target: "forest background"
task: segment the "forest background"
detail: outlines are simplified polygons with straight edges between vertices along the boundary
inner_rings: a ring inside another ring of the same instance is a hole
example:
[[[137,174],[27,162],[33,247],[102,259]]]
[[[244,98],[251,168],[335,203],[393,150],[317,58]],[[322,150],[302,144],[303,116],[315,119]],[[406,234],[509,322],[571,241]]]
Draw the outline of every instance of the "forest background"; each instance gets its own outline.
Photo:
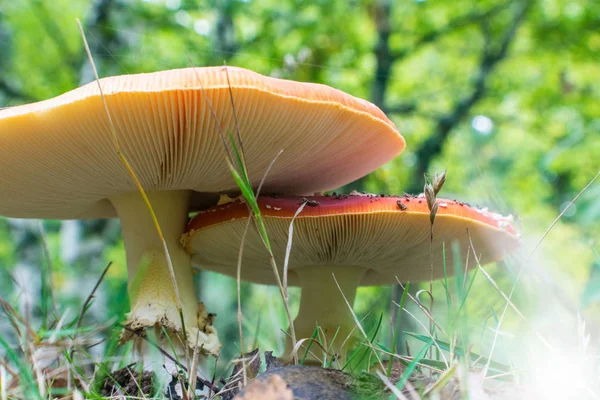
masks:
[[[389,164],[344,188],[396,194],[422,192],[425,174],[448,169],[448,179],[440,196],[459,199],[505,213],[518,213],[523,236],[524,251],[511,262],[485,268],[507,294],[517,281],[514,303],[531,318],[527,325],[510,309],[502,327],[500,360],[507,362],[523,347],[518,341],[536,329],[546,333],[557,323],[576,326],[578,314],[592,336],[600,334],[600,259],[597,240],[600,233],[600,184],[591,185],[554,226],[532,257],[528,257],[551,224],[600,168],[600,2],[589,0],[485,0],[481,1],[383,0],[223,0],[203,1],[181,0],[77,0],[0,0],[0,108],[46,99],[94,80],[75,20],[82,21],[100,76],[145,72],[190,66],[233,65],[288,79],[323,83],[374,102],[393,120],[407,140],[407,150]],[[125,259],[118,221],[37,221],[0,219],[0,296],[37,316],[45,279],[52,282],[54,307],[77,314],[109,260],[113,262],[86,318],[86,323],[106,325],[122,318],[127,308]],[[277,353],[282,350],[285,319],[277,288],[243,284],[242,289],[246,342]],[[216,325],[223,342],[239,343],[235,280],[202,271],[201,297],[217,315]],[[483,275],[478,275],[466,305],[473,330],[481,339],[477,349],[484,352],[493,336],[488,331],[507,303]],[[397,287],[361,288],[355,309],[367,326],[373,326],[383,313],[385,322],[395,314],[391,299],[398,296]],[[46,250],[51,261],[51,275],[42,273]],[[222,360],[229,360],[240,350],[229,345]],[[444,318],[443,300],[435,310]],[[434,286],[434,296],[444,296],[439,286]],[[297,292],[293,292],[292,307],[297,307]],[[0,331],[9,325],[0,317]],[[556,332],[557,343],[565,344],[560,333]],[[565,333],[567,343],[577,339]]]

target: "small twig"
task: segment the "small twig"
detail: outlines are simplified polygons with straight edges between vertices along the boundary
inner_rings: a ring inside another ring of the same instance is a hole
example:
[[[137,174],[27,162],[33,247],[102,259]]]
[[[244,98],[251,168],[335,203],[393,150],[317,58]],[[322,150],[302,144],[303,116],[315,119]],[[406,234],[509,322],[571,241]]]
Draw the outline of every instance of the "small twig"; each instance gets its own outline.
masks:
[[[83,305],[82,309],[78,318],[76,326],[78,329],[81,325],[81,323],[90,303],[104,278],[106,274],[112,265],[112,261],[110,261],[105,268],[96,283]]]

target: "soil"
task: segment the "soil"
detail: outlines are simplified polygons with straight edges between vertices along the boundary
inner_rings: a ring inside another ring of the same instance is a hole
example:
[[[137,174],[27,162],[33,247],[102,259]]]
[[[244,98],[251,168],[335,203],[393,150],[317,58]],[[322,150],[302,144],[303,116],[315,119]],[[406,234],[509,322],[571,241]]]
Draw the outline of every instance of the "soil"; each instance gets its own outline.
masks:
[[[342,400],[367,399],[379,399],[390,396],[384,396],[384,387],[381,381],[374,377],[361,376],[356,377],[338,370],[328,369],[318,367],[297,365],[299,366],[275,367],[258,376],[258,378],[241,392],[238,398],[252,400],[259,400],[250,394],[253,392],[253,385],[264,385],[273,381],[272,377],[277,376],[287,385],[287,389],[292,391],[294,400],[335,399]]]
[[[154,373],[149,371],[140,371],[139,368],[136,368],[136,364],[131,364],[123,368],[113,372],[106,379],[103,387],[101,391],[101,396],[109,397],[117,395],[134,396],[142,397],[143,395],[150,396],[154,396],[155,392],[153,383],[154,379]]]

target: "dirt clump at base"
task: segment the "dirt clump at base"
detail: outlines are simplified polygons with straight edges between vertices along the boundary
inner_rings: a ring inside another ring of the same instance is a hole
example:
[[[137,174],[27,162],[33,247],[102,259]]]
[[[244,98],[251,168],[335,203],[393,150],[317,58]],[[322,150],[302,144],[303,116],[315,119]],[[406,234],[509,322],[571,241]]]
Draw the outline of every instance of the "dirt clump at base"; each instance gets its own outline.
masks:
[[[111,397],[116,395],[127,396],[155,396],[154,379],[154,373],[150,371],[141,371],[135,364],[131,364],[123,368],[110,373],[106,378],[100,393],[102,396]]]

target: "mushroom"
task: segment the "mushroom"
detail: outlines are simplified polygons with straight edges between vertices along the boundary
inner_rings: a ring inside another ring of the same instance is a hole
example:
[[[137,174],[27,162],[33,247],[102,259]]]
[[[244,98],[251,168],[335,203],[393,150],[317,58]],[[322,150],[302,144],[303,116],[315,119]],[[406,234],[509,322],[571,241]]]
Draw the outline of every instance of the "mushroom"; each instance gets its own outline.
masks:
[[[406,144],[395,127],[375,105],[324,85],[296,82],[266,77],[241,68],[207,67],[104,78],[49,100],[0,110],[0,215],[15,218],[78,219],[119,217],[121,223],[127,258],[131,310],[126,321],[127,330],[142,333],[149,327],[164,327],[174,333],[186,331],[189,346],[200,346],[203,351],[216,354],[220,345],[209,314],[196,299],[189,256],[179,241],[187,223],[188,213],[204,200],[206,193],[236,191],[235,183],[224,159],[225,153],[221,135],[239,128],[250,181],[257,185],[274,158],[284,150],[264,182],[265,190],[298,194],[330,189],[363,176],[398,155]],[[97,84],[102,86],[105,99],[120,146],[147,194],[164,234],[181,302],[183,318],[178,313],[176,293],[165,251],[145,202],[115,150],[110,123]]]
[[[302,287],[302,293],[299,312],[294,323],[296,338],[310,337],[317,325],[323,329],[328,347],[336,337],[332,348],[343,357],[345,351],[340,345],[356,325],[340,290],[352,306],[358,285],[385,285],[403,281],[425,281],[443,277],[442,244],[457,241],[463,254],[467,253],[471,240],[482,264],[502,260],[505,252],[514,249],[519,243],[518,235],[509,218],[453,200],[439,199],[432,241],[430,234],[430,214],[425,197],[355,194],[351,195],[325,195],[302,197],[259,197],[258,202],[274,254],[281,269],[285,255],[290,223],[301,205],[306,204],[294,221],[292,244],[288,267],[288,283]],[[238,252],[248,215],[247,206],[238,201],[202,211],[190,221],[187,232],[182,239],[194,266],[236,277]],[[274,280],[267,256],[256,230],[248,230],[245,242],[241,271],[241,279],[262,284],[273,284]],[[452,265],[453,257],[452,252],[446,252],[446,261]],[[291,349],[288,339],[287,358]]]

